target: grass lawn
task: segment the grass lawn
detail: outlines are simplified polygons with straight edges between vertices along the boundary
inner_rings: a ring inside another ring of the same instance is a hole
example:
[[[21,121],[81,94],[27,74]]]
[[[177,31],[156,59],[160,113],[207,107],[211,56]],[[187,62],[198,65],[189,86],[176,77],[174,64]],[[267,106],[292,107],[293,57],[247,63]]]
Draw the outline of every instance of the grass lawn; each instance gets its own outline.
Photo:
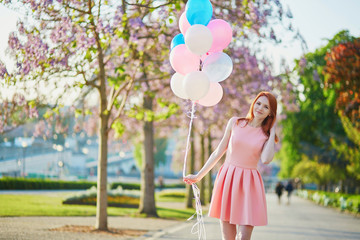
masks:
[[[54,196],[41,194],[42,195],[32,195],[26,194],[22,195],[0,194],[0,216],[96,216],[96,206],[76,205],[63,205],[64,196],[58,195]],[[187,219],[194,213],[194,209],[175,209],[158,207],[157,210],[158,215],[162,218],[173,219]],[[108,207],[108,216],[125,216],[144,217],[137,213],[139,209],[133,208],[126,208]]]

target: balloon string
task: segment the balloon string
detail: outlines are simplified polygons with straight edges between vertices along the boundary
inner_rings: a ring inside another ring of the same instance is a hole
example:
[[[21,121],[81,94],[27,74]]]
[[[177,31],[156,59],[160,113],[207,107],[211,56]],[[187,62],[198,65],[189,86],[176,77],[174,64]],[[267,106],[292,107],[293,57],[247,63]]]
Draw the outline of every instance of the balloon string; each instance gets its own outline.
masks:
[[[200,196],[200,191],[198,187],[195,183],[192,183],[192,188],[195,200],[195,202],[196,212],[187,220],[189,220],[193,219],[195,214],[197,215],[197,221],[193,226],[191,230],[192,235],[193,234],[198,234],[198,239],[201,240],[203,239],[206,240],[206,235],[205,226],[203,218],[201,205]],[[193,121],[195,117],[195,103],[193,100],[192,104],[192,108],[190,113],[190,117],[189,130],[187,138],[186,148],[184,160],[183,172],[183,176],[184,178],[186,174],[187,158],[188,152],[190,148],[190,139]]]
[[[192,128],[193,120],[195,117],[195,104],[196,104],[193,100],[192,103],[192,108],[190,114],[189,132],[188,133],[186,147],[184,159],[183,173],[183,177],[187,176],[186,175],[187,157],[190,147],[190,140],[191,132]]]
[[[195,201],[196,211],[197,212],[194,214],[187,220],[191,220],[194,216],[195,214],[197,215],[197,221],[193,226],[191,230],[191,233],[194,234],[198,234],[198,239],[201,240],[206,240],[206,233],[205,226],[203,218],[201,205],[200,196],[200,191],[198,187],[194,182],[192,185]]]

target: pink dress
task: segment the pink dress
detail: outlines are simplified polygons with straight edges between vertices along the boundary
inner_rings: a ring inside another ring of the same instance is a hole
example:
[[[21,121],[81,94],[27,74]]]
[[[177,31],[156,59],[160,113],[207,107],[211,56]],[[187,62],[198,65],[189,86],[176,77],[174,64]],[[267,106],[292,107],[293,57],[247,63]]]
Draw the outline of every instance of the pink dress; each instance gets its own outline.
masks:
[[[225,160],[217,175],[214,186],[211,203],[209,211],[209,216],[221,219],[221,220],[230,222],[230,224],[260,226],[267,225],[267,211],[265,193],[262,178],[257,169],[257,164],[260,158],[263,146],[268,137],[263,132],[261,128],[256,128],[246,125],[246,121],[241,121],[237,124],[235,123],[232,129]]]

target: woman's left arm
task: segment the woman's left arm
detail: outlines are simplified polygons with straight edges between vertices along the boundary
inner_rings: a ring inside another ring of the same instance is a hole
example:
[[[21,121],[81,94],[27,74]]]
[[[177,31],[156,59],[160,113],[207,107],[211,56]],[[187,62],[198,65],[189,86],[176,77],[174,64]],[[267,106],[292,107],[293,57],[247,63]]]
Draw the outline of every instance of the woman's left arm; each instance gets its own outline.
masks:
[[[275,152],[275,123],[274,125],[270,130],[270,135],[266,143],[265,144],[261,154],[261,161],[265,164],[269,164],[273,159]]]

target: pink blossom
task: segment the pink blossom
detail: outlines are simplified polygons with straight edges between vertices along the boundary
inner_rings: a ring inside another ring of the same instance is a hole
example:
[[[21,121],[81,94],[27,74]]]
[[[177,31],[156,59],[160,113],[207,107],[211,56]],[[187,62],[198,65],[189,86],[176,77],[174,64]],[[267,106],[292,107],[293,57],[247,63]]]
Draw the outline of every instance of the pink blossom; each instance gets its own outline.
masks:
[[[1,134],[4,130],[4,123],[0,118],[0,132]]]
[[[6,76],[4,75],[8,75],[8,72],[4,63],[0,61],[0,77],[3,78]]]
[[[29,116],[29,118],[38,118],[39,116],[38,111],[36,107],[30,107]]]
[[[40,122],[39,120],[35,126],[35,128],[33,134],[34,137],[38,137],[44,134],[46,129],[46,125],[44,120],[40,120]]]
[[[16,50],[17,50],[21,48],[21,46],[20,42],[18,38],[14,32],[12,32],[11,34],[10,32],[8,43],[10,48]]]

